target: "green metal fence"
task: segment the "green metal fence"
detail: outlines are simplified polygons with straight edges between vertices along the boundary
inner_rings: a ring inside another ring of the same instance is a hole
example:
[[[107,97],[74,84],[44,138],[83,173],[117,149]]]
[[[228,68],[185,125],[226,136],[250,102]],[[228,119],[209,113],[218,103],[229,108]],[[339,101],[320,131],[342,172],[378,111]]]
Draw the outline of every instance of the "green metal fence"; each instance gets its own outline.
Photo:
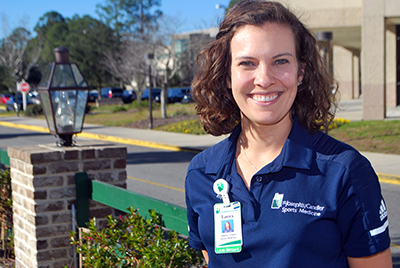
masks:
[[[0,150],[0,164],[7,165],[5,166],[10,166],[10,158],[8,156],[7,151],[3,150]]]
[[[89,179],[87,173],[78,173],[75,175],[76,181],[77,210],[77,219],[79,227],[84,227],[89,220],[89,201],[90,199],[122,211],[127,212],[129,207],[136,208],[143,217],[150,217],[148,210],[150,209],[154,210],[162,215],[162,219],[166,228],[176,231],[183,235],[188,235],[188,225],[186,213],[186,209],[178,206],[137,193],[112,185],[99,181]]]

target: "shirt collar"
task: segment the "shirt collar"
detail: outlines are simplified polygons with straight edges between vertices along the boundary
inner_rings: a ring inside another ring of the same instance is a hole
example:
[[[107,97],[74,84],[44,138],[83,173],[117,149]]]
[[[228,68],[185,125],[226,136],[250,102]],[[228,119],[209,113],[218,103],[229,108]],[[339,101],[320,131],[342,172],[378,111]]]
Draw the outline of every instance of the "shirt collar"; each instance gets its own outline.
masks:
[[[296,116],[290,133],[279,156],[271,163],[259,171],[263,173],[278,172],[283,166],[304,169],[311,169],[313,150],[313,139],[314,135],[310,134],[308,130],[299,123]],[[236,150],[236,145],[238,137],[241,131],[241,127],[239,124],[229,137],[218,144],[210,148],[209,152],[212,157],[208,158],[206,169],[206,174],[216,174],[220,177],[225,177],[230,172],[232,163],[234,163]]]
[[[309,169],[311,168],[313,152],[313,139],[314,135],[309,132],[307,128],[303,127],[298,121],[298,117],[295,117],[293,126],[291,131],[287,139],[280,155],[277,159],[281,156],[283,159],[282,166],[284,166],[302,169]]]

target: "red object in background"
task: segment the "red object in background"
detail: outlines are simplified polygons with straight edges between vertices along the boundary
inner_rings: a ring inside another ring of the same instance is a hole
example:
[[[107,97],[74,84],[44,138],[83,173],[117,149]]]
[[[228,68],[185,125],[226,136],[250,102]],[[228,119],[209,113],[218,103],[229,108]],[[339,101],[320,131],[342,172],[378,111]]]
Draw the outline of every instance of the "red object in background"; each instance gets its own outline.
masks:
[[[9,101],[11,94],[2,94],[0,98],[0,103],[4,104],[8,103],[6,102]]]

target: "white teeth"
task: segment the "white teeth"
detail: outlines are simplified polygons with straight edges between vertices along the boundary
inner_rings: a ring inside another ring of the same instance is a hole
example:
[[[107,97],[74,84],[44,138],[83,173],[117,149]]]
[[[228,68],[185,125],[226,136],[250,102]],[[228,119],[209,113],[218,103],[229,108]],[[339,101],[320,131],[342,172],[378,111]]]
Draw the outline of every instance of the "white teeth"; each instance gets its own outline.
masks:
[[[268,102],[276,99],[279,95],[277,94],[278,95],[273,95],[269,96],[263,95],[252,96],[253,99],[260,102]]]

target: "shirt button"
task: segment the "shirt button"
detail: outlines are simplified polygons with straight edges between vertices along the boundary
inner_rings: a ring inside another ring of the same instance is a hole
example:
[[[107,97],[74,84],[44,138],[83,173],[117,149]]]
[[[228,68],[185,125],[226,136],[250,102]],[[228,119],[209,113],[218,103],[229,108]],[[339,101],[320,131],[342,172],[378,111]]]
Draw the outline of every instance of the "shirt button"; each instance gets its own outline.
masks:
[[[259,176],[256,178],[257,182],[262,182],[263,178],[260,176]]]

